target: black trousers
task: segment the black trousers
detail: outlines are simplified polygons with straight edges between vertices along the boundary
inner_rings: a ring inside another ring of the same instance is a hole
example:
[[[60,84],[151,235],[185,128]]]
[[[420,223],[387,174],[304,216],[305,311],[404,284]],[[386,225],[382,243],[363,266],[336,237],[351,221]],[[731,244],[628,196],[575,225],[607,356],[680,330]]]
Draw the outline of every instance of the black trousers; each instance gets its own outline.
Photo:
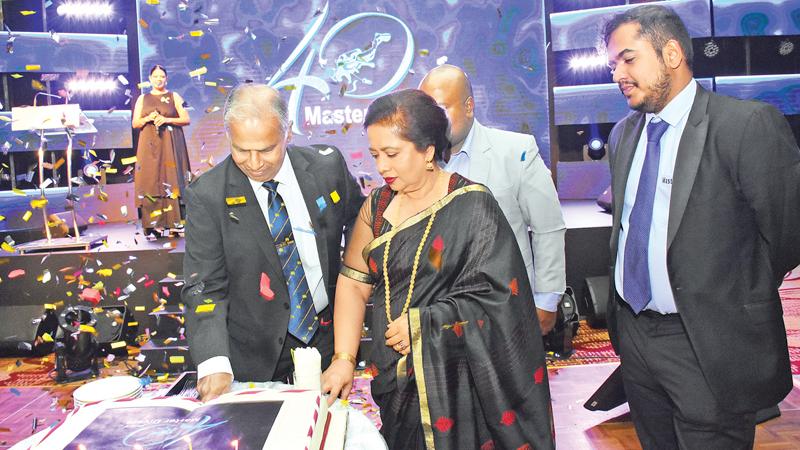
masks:
[[[324,371],[330,364],[334,348],[332,318],[332,308],[329,306],[318,313],[320,324],[309,344],[307,345],[287,331],[284,341],[284,345],[275,370],[272,380],[291,384],[293,380],[294,365],[292,360],[291,351],[296,348],[311,347],[316,347],[321,355],[321,369]]]
[[[637,317],[623,300],[616,298],[622,306],[617,314],[618,333],[623,380],[633,422],[638,436],[644,449],[718,449],[722,450],[749,449],[753,447],[755,432],[755,412],[746,414],[735,414],[721,409],[708,386],[678,314],[663,315],[650,311],[643,311]]]

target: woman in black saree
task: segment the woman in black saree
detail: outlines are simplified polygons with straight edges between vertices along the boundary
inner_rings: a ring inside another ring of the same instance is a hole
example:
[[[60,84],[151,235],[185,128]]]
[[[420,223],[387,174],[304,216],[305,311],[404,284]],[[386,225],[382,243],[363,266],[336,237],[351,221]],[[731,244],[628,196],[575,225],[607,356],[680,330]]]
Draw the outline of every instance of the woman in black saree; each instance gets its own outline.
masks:
[[[390,449],[553,449],[552,415],[542,341],[528,277],[511,228],[488,189],[437,167],[448,144],[446,137],[447,119],[443,110],[429,96],[417,90],[404,90],[379,98],[370,105],[365,120],[371,153],[387,185],[374,191],[364,205],[344,255],[344,265],[337,282],[334,316],[335,356],[329,369],[323,374],[323,391],[331,393],[329,401],[349,396],[366,304],[374,304],[371,327],[376,341],[368,358],[374,377],[370,390],[380,409],[383,425],[381,431]],[[380,333],[385,330],[384,345],[380,345]]]

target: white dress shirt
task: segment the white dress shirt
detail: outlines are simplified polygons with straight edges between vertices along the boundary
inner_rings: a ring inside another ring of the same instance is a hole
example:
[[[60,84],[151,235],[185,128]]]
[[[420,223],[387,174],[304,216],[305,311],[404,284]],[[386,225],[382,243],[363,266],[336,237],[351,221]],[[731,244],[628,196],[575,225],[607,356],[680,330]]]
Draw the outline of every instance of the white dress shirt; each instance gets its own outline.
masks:
[[[277,190],[284,201],[292,226],[294,238],[316,310],[318,313],[328,306],[329,301],[322,274],[315,234],[301,189],[299,185],[289,157],[286,155],[282,164],[274,179],[278,184]],[[222,372],[233,374],[229,359],[224,356],[216,356],[198,364],[198,379],[210,374]],[[248,179],[267,223],[269,224],[269,192],[261,182]],[[270,235],[264,239],[273,239]]]
[[[472,126],[461,148],[457,153],[450,155],[450,157],[444,168],[449,172],[453,173],[457,173],[470,180],[469,168],[470,168],[470,154],[474,133],[475,127]]]
[[[673,175],[679,145],[697,90],[697,84],[693,79],[657,116],[670,125],[660,139],[660,154],[658,179],[653,206],[653,210],[648,249],[648,259],[652,298],[645,308],[664,314],[677,312],[667,268],[667,237],[670,203]],[[647,124],[657,115],[647,112],[645,119],[645,127],[639,139],[626,184],[615,270],[615,283],[617,291],[624,300],[625,296],[623,287],[625,246],[631,211],[635,201],[646,152],[647,138]]]

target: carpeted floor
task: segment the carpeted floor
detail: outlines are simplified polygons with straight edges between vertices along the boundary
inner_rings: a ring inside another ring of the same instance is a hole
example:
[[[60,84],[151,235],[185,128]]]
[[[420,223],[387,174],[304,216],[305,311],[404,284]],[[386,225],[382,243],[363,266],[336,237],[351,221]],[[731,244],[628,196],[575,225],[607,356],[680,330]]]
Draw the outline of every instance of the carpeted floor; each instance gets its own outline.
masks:
[[[585,321],[581,321],[579,330],[573,341],[574,353],[569,359],[561,360],[554,359],[548,361],[548,367],[554,368],[579,365],[613,362],[618,362],[619,358],[615,354],[610,344],[607,329],[593,329],[587,325]],[[782,301],[786,331],[793,375],[800,375],[800,267],[787,274],[779,291]]]

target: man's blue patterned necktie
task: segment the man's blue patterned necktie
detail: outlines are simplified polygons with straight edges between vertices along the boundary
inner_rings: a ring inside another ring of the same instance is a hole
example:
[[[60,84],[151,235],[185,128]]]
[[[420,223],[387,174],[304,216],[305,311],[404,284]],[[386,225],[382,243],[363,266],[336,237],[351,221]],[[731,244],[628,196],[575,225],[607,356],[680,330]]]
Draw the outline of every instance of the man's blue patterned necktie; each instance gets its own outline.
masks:
[[[309,343],[318,327],[318,319],[298,250],[295,242],[289,217],[284,201],[277,191],[278,181],[269,181],[262,184],[269,192],[268,220],[270,229],[278,255],[282,263],[284,276],[291,301],[290,316],[288,326],[288,332],[306,344]]]
[[[669,126],[667,121],[652,119],[647,127],[647,137],[646,154],[640,177],[634,205],[630,214],[624,253],[623,293],[626,301],[637,315],[651,301],[652,297],[648,258],[649,254],[649,246],[650,232],[653,215],[653,207],[658,178],[660,154],[660,139]]]

